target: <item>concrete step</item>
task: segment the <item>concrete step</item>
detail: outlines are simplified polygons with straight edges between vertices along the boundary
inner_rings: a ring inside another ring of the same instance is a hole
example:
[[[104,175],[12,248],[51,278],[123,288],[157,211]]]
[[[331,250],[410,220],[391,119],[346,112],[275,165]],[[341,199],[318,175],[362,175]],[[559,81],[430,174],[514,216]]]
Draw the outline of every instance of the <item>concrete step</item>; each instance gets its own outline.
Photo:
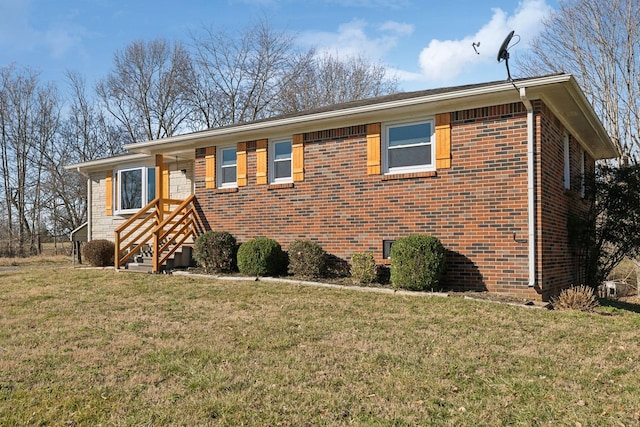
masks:
[[[130,272],[151,273],[152,273],[153,268],[153,264],[151,263],[145,263],[131,262],[126,264],[125,269]]]
[[[174,252],[171,256],[161,268],[161,271],[169,271],[175,268],[188,267],[192,265],[192,247],[188,245],[184,245],[181,249]],[[152,254],[145,251],[145,252],[140,255],[133,257],[131,262],[126,263],[125,268],[133,272],[144,272],[151,273],[153,270],[153,259]]]

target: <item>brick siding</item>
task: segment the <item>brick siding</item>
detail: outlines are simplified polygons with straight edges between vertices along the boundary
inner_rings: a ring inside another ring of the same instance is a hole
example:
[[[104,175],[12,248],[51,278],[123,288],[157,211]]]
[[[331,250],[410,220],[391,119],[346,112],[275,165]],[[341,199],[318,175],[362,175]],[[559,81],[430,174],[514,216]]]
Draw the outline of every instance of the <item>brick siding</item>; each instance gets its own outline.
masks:
[[[451,112],[451,168],[417,176],[404,175],[395,177],[367,174],[366,122],[349,127],[304,134],[305,181],[292,184],[270,186],[256,184],[256,160],[255,143],[247,146],[248,185],[234,190],[205,189],[205,149],[196,149],[194,171],[195,195],[211,229],[229,231],[241,242],[257,236],[273,237],[286,249],[293,240],[306,238],[318,241],[327,252],[347,263],[354,252],[371,252],[379,264],[389,263],[382,256],[382,241],[417,233],[427,233],[438,237],[449,251],[449,262],[444,284],[453,289],[483,290],[543,300],[571,282],[571,261],[568,253],[566,223],[568,211],[580,203],[579,196],[563,189],[563,131],[555,116],[539,101],[536,106],[537,179],[538,217],[538,245],[538,276],[542,289],[528,288],[527,155],[527,110],[519,103]],[[572,141],[573,150],[579,152],[577,143]]]

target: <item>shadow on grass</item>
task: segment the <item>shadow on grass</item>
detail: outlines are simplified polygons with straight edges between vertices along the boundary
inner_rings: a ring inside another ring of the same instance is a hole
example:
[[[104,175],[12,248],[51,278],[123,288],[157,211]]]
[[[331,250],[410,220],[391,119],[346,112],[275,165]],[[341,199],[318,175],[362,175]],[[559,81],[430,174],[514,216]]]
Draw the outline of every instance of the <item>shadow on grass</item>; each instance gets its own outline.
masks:
[[[609,308],[628,311],[636,313],[640,313],[640,304],[631,303],[622,301],[603,298],[600,298],[599,301],[601,307]]]

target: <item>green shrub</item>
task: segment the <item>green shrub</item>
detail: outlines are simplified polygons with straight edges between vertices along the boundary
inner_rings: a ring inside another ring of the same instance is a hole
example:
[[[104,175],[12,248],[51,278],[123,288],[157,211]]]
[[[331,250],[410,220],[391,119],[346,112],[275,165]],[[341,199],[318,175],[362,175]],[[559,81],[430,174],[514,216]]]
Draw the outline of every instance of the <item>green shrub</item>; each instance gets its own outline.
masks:
[[[425,290],[431,290],[437,288],[445,267],[446,257],[445,249],[437,237],[426,235],[411,235],[396,240],[391,249],[391,282],[395,288],[420,291]]]
[[[599,303],[592,288],[587,286],[581,285],[583,286],[573,286],[567,289],[564,289],[557,298],[552,298],[551,302],[554,310],[574,310],[592,312],[599,306]]]
[[[84,244],[83,251],[85,259],[92,265],[97,267],[114,266],[115,244],[107,239],[99,239],[90,241]]]
[[[209,273],[213,272],[218,273],[226,273],[234,271],[236,267],[237,243],[235,238],[229,233],[225,231],[208,231],[196,238],[194,248],[194,259],[200,263],[205,269]]]
[[[377,268],[372,253],[354,253],[351,259],[351,267],[350,269],[352,278],[355,284],[366,285],[375,281],[377,277]]]
[[[318,243],[310,240],[296,240],[291,243],[288,250],[289,264],[288,272],[293,275],[304,278],[317,278],[325,276],[327,268],[327,264],[326,253]]]
[[[279,274],[286,270],[287,257],[285,253],[283,252],[279,243],[272,239],[264,237],[259,237],[250,240],[240,245],[237,254],[237,262],[240,273],[257,277],[262,276],[270,276]]]

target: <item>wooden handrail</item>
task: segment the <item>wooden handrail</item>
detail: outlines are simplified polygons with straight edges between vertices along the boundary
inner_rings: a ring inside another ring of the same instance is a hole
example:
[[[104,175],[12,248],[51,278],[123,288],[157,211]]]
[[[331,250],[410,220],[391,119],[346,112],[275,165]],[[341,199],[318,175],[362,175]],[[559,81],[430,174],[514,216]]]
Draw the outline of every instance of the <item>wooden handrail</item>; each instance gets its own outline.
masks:
[[[123,230],[127,228],[136,220],[153,208],[156,207],[160,200],[160,198],[155,198],[126,221],[115,229],[115,232],[118,233],[122,232]]]
[[[163,228],[177,216],[181,210],[185,209],[195,198],[195,195],[191,195],[183,201],[179,200],[174,202],[181,202],[179,206],[174,209],[161,223],[157,225],[156,229],[159,230]],[[168,200],[163,200],[163,203],[168,203]]]
[[[198,230],[201,226],[194,203],[196,195],[191,195],[184,200],[156,198],[122,224],[115,229],[116,248],[115,253],[115,267],[119,268],[151,241],[153,256],[153,271],[158,272],[169,257],[191,237],[196,235]],[[173,205],[179,205],[174,209],[169,208]]]
[[[193,208],[184,211],[195,199],[195,195],[190,195],[164,219],[157,225],[153,232],[153,250],[154,254],[153,263],[153,271],[159,271],[161,266],[168,258],[172,254],[185,242],[188,237],[195,234],[195,230],[187,228],[186,224],[188,224],[187,217],[196,213]],[[187,231],[182,240],[177,244],[162,258],[161,254],[166,251],[169,246],[176,241],[177,236]],[[180,231],[169,240],[160,245],[172,231],[176,229],[179,225],[183,225]],[[167,225],[173,223],[173,225],[166,230]],[[180,214],[180,218],[176,219]]]

